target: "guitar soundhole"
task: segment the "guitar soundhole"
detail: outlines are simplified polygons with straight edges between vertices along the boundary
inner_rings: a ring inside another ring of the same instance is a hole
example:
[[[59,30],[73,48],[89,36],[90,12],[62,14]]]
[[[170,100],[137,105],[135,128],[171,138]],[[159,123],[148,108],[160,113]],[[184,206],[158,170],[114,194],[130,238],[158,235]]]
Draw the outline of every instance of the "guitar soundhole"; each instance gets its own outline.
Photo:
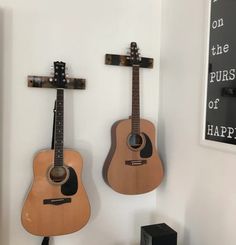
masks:
[[[49,177],[52,182],[56,184],[62,184],[66,182],[69,176],[68,176],[69,174],[68,169],[63,166],[52,166],[54,167],[50,168],[49,173]]]
[[[129,138],[128,139],[128,144],[132,149],[136,150],[140,148],[143,144],[143,137],[141,135],[137,134],[130,134]]]

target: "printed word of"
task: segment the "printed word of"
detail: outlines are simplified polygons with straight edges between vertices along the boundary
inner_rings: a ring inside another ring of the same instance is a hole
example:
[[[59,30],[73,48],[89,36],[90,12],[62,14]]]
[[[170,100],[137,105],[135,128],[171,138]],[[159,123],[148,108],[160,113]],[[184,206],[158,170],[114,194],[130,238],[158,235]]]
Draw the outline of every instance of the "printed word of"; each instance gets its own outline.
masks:
[[[218,98],[213,101],[210,101],[208,104],[208,108],[210,109],[214,109],[215,110],[219,109],[218,106],[218,105],[220,101],[220,99]]]

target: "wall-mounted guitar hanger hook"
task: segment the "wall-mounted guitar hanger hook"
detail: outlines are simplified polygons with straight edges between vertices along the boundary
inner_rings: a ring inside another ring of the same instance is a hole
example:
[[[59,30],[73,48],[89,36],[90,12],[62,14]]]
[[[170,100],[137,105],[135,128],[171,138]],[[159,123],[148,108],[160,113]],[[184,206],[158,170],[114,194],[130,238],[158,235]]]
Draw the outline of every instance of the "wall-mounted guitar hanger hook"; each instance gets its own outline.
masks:
[[[45,76],[29,75],[28,78],[28,87],[47,88],[58,88],[57,83],[54,82],[54,80],[53,76]],[[86,80],[81,78],[74,78],[66,77],[66,82],[64,87],[62,88],[67,89],[77,89],[84,90],[86,87]]]
[[[108,54],[106,54],[105,57],[105,64],[109,65],[124,66],[128,66],[132,67],[131,57],[130,54],[126,55]],[[153,58],[141,57],[140,56],[140,60],[139,67],[142,68],[153,68],[153,64],[154,62]]]

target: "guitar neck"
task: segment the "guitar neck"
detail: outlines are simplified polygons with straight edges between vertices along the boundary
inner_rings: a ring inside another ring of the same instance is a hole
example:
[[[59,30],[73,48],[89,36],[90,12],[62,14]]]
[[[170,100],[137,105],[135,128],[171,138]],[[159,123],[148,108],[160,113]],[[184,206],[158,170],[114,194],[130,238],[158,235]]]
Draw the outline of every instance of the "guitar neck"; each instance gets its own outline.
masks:
[[[140,134],[140,105],[139,86],[139,65],[133,65],[132,70],[132,120],[132,133],[135,134]]]
[[[56,109],[55,118],[55,137],[54,150],[55,148],[54,157],[54,165],[57,166],[63,166],[63,150],[64,132],[64,90],[62,89],[57,89]]]

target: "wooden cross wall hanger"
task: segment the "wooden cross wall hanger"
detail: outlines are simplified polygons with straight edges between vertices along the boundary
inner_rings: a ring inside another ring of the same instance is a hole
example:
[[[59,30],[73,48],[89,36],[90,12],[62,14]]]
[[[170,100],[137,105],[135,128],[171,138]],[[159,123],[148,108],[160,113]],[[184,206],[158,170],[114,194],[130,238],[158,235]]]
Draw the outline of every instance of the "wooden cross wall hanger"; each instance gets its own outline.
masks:
[[[56,88],[73,89],[77,89],[84,90],[86,87],[86,81],[85,79],[77,78],[73,78],[67,77],[66,73],[66,69],[65,64],[64,62],[60,62],[56,61],[58,62],[54,62],[54,72],[54,76],[37,76],[33,75],[28,76],[28,87],[47,88]],[[64,70],[62,71],[60,70],[60,74],[64,75],[62,76],[58,77],[58,73],[57,69],[60,69],[61,66]],[[59,65],[63,63],[63,66]]]
[[[109,65],[124,66],[133,66],[132,57],[132,50],[129,51],[131,52],[127,55],[105,54],[105,64]],[[154,62],[153,58],[141,57],[139,57],[139,64],[138,64],[140,68],[153,68],[153,64]],[[133,46],[137,46],[138,45],[134,42],[130,43],[135,45]],[[138,51],[138,48],[137,49]]]

